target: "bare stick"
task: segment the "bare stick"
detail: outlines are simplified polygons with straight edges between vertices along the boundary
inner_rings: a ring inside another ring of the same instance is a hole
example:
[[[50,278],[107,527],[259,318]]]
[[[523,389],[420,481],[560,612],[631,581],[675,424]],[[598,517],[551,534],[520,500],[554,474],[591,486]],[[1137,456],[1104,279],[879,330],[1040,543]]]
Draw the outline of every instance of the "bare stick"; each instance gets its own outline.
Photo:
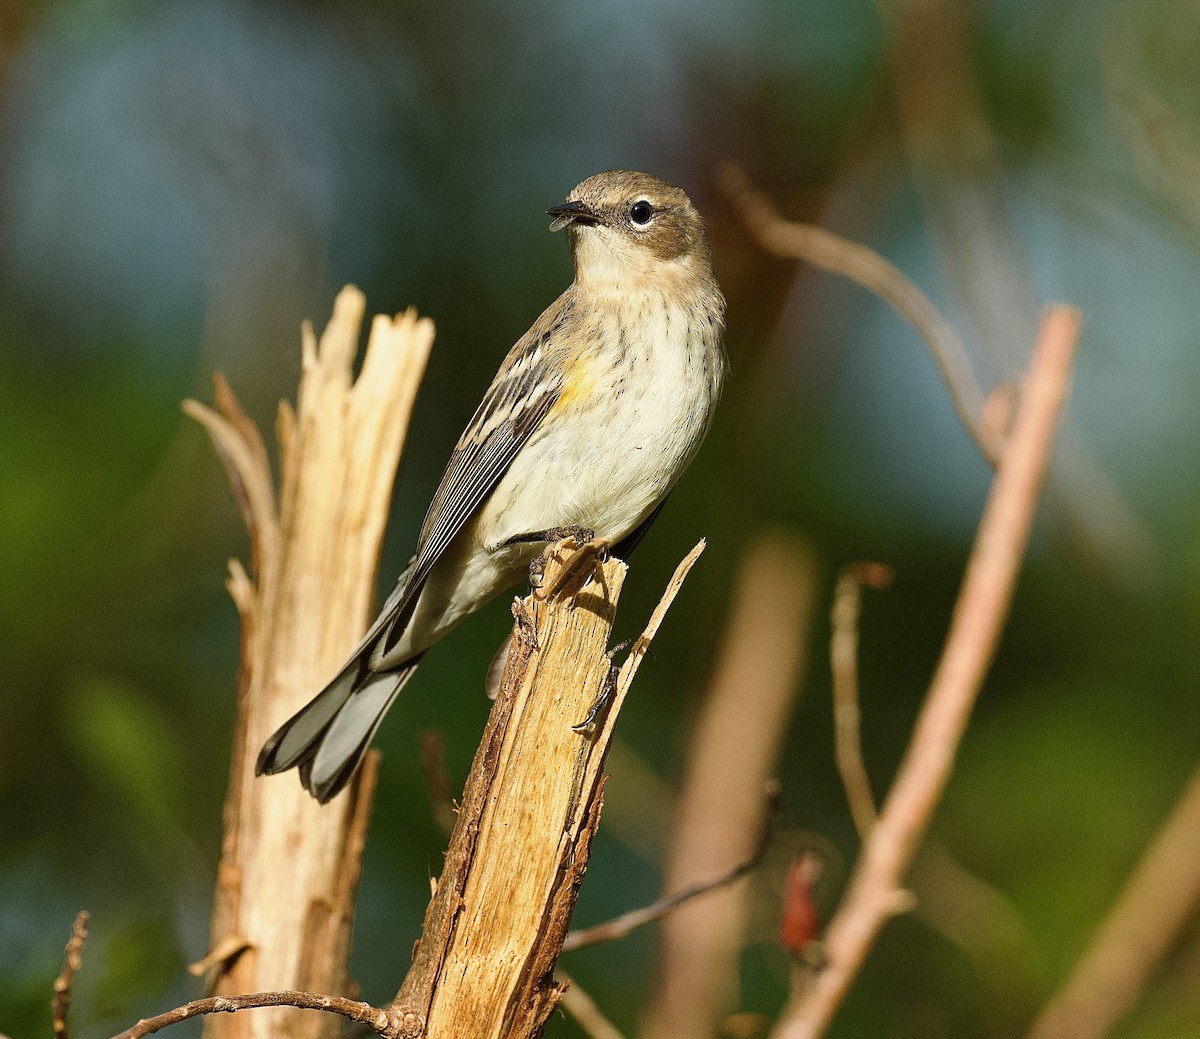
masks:
[[[835,588],[831,619],[830,654],[834,708],[836,761],[859,837],[865,839],[876,819],[877,812],[861,750],[858,674],[859,619],[861,611],[861,594],[863,586],[881,588],[891,582],[891,572],[885,565],[876,563],[861,563],[848,566],[841,571]]]
[[[1063,989],[1042,1010],[1028,1033],[1029,1039],[1098,1039],[1107,1035],[1134,1005],[1152,970],[1173,946],[1200,906],[1200,770],[1196,771],[1170,816],[1144,856]]]
[[[993,424],[985,421],[985,397],[972,370],[969,357],[961,339],[925,294],[891,263],[869,247],[848,240],[821,227],[785,221],[765,193],[755,190],[743,170],[729,163],[721,168],[719,177],[722,188],[736,206],[745,225],[761,247],[779,257],[806,261],[824,270],[847,277],[885,301],[916,331],[927,347],[960,421],[984,458],[995,469],[1003,447],[1003,437]]]
[[[68,1039],[67,1017],[71,996],[71,986],[75,976],[82,964],[82,954],[88,935],[89,912],[80,910],[74,921],[71,936],[66,946],[63,967],[53,986],[54,995],[52,1003],[54,1039]]]
[[[1079,313],[1070,307],[1054,306],[1045,315],[1012,435],[988,499],[941,658],[904,759],[826,935],[827,966],[788,1007],[774,1032],[775,1039],[814,1039],[824,1033],[860,969],[882,926],[895,912],[903,896],[900,887],[949,778],[955,755],[986,670],[994,655],[1029,536],[1059,414],[1066,395],[1080,327]]]
[[[144,1019],[112,1039],[139,1039],[191,1018],[218,1013],[231,1013],[254,1008],[286,1007],[327,1012],[361,1024],[386,1039],[408,1039],[420,1035],[411,1019],[406,1020],[388,1010],[374,1007],[369,1004],[347,998],[300,991],[282,990],[230,996],[215,996],[197,1000],[150,1018]]]
[[[752,855],[746,860],[725,873],[709,880],[692,884],[673,894],[657,900],[653,903],[625,913],[606,922],[584,929],[568,932],[561,951],[568,952],[620,939],[642,926],[660,919],[673,910],[696,898],[728,885],[757,868],[769,846],[772,834],[771,820],[778,807],[779,789],[777,783],[771,783],[765,822],[760,840]]]
[[[792,534],[774,530],[752,544],[741,568],[730,621],[720,649],[711,687],[693,735],[664,878],[664,889],[670,893],[708,880],[749,854],[761,837],[764,821],[763,788],[773,773],[799,688],[816,591],[817,569],[811,549]],[[658,983],[644,1018],[643,1034],[649,1039],[686,1039],[715,1034],[722,1019],[737,1003],[737,960],[742,945],[747,905],[744,884],[735,883],[674,911],[663,920]]]

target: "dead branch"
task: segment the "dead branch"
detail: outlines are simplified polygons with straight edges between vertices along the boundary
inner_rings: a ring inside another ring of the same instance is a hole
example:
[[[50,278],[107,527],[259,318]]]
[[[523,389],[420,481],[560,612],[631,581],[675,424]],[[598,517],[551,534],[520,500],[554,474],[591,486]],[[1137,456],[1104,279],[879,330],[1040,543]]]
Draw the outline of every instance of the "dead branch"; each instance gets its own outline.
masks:
[[[362,1024],[385,1039],[407,1039],[416,1034],[412,1030],[412,1022],[396,1016],[392,1011],[347,998],[300,991],[282,990],[230,996],[215,996],[197,1000],[150,1018],[144,1019],[112,1039],[138,1039],[195,1017],[260,1008],[290,1008],[321,1011]],[[260,1017],[265,1015],[245,1015]]]
[[[1132,1009],[1152,970],[1168,952],[1200,908],[1200,770],[1196,771],[1169,817],[1134,872],[1069,979],[1038,1016],[1028,1034],[1028,1039],[1102,1039]]]
[[[774,1033],[775,1039],[811,1039],[824,1034],[883,925],[895,913],[902,894],[901,885],[948,780],[958,746],[985,673],[993,657],[1027,543],[1061,407],[1065,399],[1079,333],[1080,317],[1073,308],[1055,306],[1047,310],[1025,383],[1022,403],[982,518],[944,648],[911,741],[878,820],[865,843],[842,902],[826,931],[826,965],[810,986],[789,1004]]]
[[[537,1035],[562,994],[553,972],[586,867],[602,804],[602,769],[618,715],[636,670],[676,593],[703,548],[703,541],[684,559],[621,670],[614,674],[605,651],[627,567],[620,560],[598,558],[593,547],[566,541],[551,549],[540,591],[514,603],[517,622],[501,686],[467,782],[445,863],[409,973],[390,1009],[420,1022],[420,1034],[431,1039],[523,1039]],[[574,730],[607,686],[611,701],[590,732]]]
[[[80,910],[74,921],[71,936],[66,945],[63,967],[53,986],[54,997],[52,1001],[54,1039],[68,1039],[67,1016],[71,998],[71,985],[82,963],[82,955],[88,936],[89,912]]]
[[[798,691],[816,592],[816,565],[809,547],[791,534],[776,531],[754,542],[741,569],[732,614],[707,699],[697,722],[676,815],[672,847],[664,873],[664,890],[675,891],[708,880],[748,854],[763,830],[763,789],[774,770]],[[672,912],[663,922],[660,977],[646,1014],[643,1034],[651,1039],[689,1039],[713,1034],[736,1000],[736,963],[743,939],[746,910],[744,885],[736,884]]]
[[[771,783],[769,789],[762,833],[757,846],[747,859],[721,875],[688,886],[647,906],[632,910],[603,923],[568,933],[563,943],[562,952],[569,952],[621,939],[637,928],[660,919],[672,911],[694,899],[731,884],[758,867],[770,844],[773,828],[771,824],[779,806],[779,788],[777,783]]]
[[[849,278],[887,302],[919,335],[930,353],[959,420],[987,463],[995,469],[1005,442],[1013,394],[1011,383],[999,382],[986,397],[974,374],[964,342],[927,297],[901,271],[869,247],[845,239],[821,227],[784,220],[766,194],[754,188],[742,169],[728,163],[719,170],[719,183],[736,208],[745,227],[764,250],[778,257],[807,262],[823,270]],[[1111,476],[1093,459],[1066,422],[1059,434],[1057,477],[1066,488],[1055,497],[1090,563],[1100,562],[1126,580],[1140,580],[1157,564],[1157,552],[1150,530],[1116,488]],[[999,308],[987,296],[987,289],[1004,280],[995,274],[1027,266],[1004,219],[990,212],[987,233],[957,233],[946,238],[958,243],[995,239],[983,252],[993,248],[998,254],[979,263],[949,264],[953,273],[961,267],[983,275],[970,277],[963,293],[969,305],[986,299],[989,315],[1003,314],[1002,340],[1011,341],[1013,307]],[[953,4],[907,4],[905,11],[943,27],[960,22]],[[978,112],[964,111],[974,143],[985,141],[987,128],[974,122]],[[948,63],[941,60],[909,63],[921,73],[943,71]],[[928,91],[927,98],[964,97],[968,93],[957,89]],[[1011,299],[1026,300],[1028,293],[1009,283],[1002,291]],[[920,106],[916,110],[945,114],[943,105],[937,103]],[[905,37],[919,41],[928,33],[908,31]],[[944,203],[946,191],[931,193]],[[983,287],[979,293],[968,291],[972,285]],[[963,133],[951,136],[960,145]],[[963,213],[976,211],[968,204]]]
[[[359,1001],[307,992],[287,990],[255,993],[229,997],[216,996],[194,1001],[139,1022],[113,1039],[138,1039],[194,1017],[218,1013],[230,1013],[251,1008],[282,1007],[325,1011],[364,1025],[386,1039],[407,1039],[411,1034],[412,1021]],[[66,1016],[70,1000],[70,987],[82,963],[82,953],[87,939],[89,914],[85,910],[77,915],[66,951],[64,966],[54,986],[54,1030],[56,1039],[67,1039]]]
[[[972,369],[963,341],[924,293],[897,268],[869,246],[853,242],[816,225],[793,223],[782,218],[767,195],[753,187],[745,173],[738,167],[728,163],[719,170],[719,180],[723,190],[737,208],[744,225],[763,249],[779,257],[806,261],[823,270],[849,278],[889,304],[920,336],[933,360],[959,420],[988,464],[995,468],[1003,448],[1003,437],[993,424],[985,420],[986,400]]]
[[[364,632],[374,603],[375,576],[395,473],[413,403],[433,339],[432,323],[409,312],[394,319],[375,317],[358,381],[352,376],[366,300],[356,288],[340,292],[329,323],[319,342],[309,325],[302,330],[302,373],[296,407],[281,403],[276,428],[280,454],[280,482],[277,496],[263,439],[221,376],[215,378],[216,410],[188,400],[183,409],[205,427],[224,465],[251,538],[252,576],[232,561],[228,585],[242,622],[242,654],[230,781],[224,812],[224,836],[211,925],[211,952],[202,960],[211,990],[222,995],[268,990],[347,991],[346,969],[354,903],[378,760],[368,761],[345,796],[321,807],[302,790],[294,775],[254,779],[254,758],[269,733],[320,689]],[[331,1020],[280,1011],[210,1019],[205,1034],[228,1039],[261,1039],[282,1034],[298,1039],[334,1035]]]

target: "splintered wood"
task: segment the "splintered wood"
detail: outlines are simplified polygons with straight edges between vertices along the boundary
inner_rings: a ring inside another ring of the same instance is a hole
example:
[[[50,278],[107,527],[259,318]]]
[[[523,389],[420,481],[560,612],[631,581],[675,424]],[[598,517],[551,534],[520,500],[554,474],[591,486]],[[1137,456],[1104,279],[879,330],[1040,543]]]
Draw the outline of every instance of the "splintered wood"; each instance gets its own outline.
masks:
[[[301,379],[296,408],[281,403],[277,423],[281,474],[278,506],[265,444],[223,379],[216,377],[216,410],[189,400],[183,408],[206,428],[225,467],[251,537],[251,575],[234,560],[228,585],[242,620],[242,650],[237,723],[208,956],[196,966],[218,996],[286,988],[343,994],[349,985],[346,969],[355,895],[378,760],[370,757],[348,791],[323,807],[302,790],[295,773],[254,779],[254,760],[265,738],[333,676],[366,628],[374,603],[375,579],[394,478],[413,403],[433,339],[433,324],[410,313],[374,319],[359,380],[352,379],[366,300],[356,288],[339,294],[331,320],[319,343],[311,328],[304,328]],[[282,1008],[206,1017],[205,1034],[211,1037],[316,1039],[338,1035],[342,1024],[335,1016]]]
[[[597,560],[593,546],[575,548],[569,540],[552,549],[542,585],[553,594],[536,593],[515,603],[516,631],[499,694],[471,771],[437,891],[428,910],[413,966],[392,1008],[424,1023],[413,1034],[435,1039],[518,1039],[537,1035],[557,1003],[561,990],[552,973],[586,867],[601,808],[603,764],[618,713],[638,666],[672,599],[703,548],[703,542],[682,562],[643,635],[636,640],[623,667],[611,676],[606,653],[617,601],[628,569],[617,559]],[[590,729],[578,732],[572,727],[586,717],[609,682],[611,701]]]

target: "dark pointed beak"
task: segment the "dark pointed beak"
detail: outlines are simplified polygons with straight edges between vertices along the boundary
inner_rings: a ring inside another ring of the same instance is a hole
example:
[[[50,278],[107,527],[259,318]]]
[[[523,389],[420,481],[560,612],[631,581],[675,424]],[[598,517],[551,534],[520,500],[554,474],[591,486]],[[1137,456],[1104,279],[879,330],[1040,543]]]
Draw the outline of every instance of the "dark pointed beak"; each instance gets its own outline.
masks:
[[[576,221],[585,224],[594,224],[600,221],[598,215],[581,201],[572,201],[549,208],[546,213],[555,218],[550,225],[550,231],[558,231]]]

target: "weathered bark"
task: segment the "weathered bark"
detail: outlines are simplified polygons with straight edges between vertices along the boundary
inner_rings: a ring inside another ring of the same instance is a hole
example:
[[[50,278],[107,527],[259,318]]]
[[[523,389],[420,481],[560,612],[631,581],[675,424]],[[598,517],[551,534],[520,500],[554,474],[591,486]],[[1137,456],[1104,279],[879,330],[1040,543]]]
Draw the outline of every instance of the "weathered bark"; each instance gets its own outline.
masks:
[[[670,602],[702,546],[685,558],[646,631],[635,643],[623,668],[614,674],[609,706],[589,731],[576,731],[571,727],[586,717],[611,676],[606,650],[616,605],[627,571],[624,562],[597,560],[592,546],[571,550],[567,541],[552,551],[542,588],[547,589],[514,604],[518,622],[501,689],[471,771],[441,877],[429,908],[411,969],[391,1009],[410,1023],[409,1035],[440,1039],[522,1039],[538,1035],[562,991],[552,975],[586,867],[602,804],[602,768],[618,712],[641,659]]]

